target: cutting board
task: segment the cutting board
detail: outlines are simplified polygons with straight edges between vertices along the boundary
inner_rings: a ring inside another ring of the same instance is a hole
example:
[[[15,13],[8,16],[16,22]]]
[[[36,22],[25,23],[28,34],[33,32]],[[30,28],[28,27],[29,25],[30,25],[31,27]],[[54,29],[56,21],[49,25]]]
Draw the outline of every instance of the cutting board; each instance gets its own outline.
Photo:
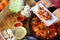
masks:
[[[15,14],[17,13],[12,13],[8,10],[10,9],[7,10],[2,13],[2,16],[0,16],[1,17],[0,20],[1,18],[0,22],[1,20],[0,25],[0,32],[4,33],[2,32],[5,30],[10,29],[14,30],[15,26],[14,27],[15,22],[19,21],[17,19],[18,16],[19,18],[20,14],[21,13]],[[29,20],[30,19],[27,19],[25,20],[23,25],[26,25],[23,27],[25,27],[27,31],[27,35],[30,35],[29,28],[29,24],[28,26],[29,22],[28,24]],[[5,14],[4,15],[4,13],[5,13]]]
[[[20,16],[20,12],[19,14],[12,14],[9,9],[9,5],[8,5],[3,9],[4,10],[0,12],[0,32],[4,33],[2,32],[5,30],[10,29],[14,30],[14,26],[15,28],[14,23],[17,22],[17,17]],[[27,23],[26,28],[28,31],[27,32],[29,36],[30,32],[29,34],[29,29],[28,25],[29,27],[28,23],[27,21],[26,25]],[[30,0],[29,4],[31,2]],[[34,1],[33,0],[33,2],[34,2]]]
[[[17,17],[21,14],[11,14],[11,13],[8,8],[8,6],[6,6],[6,8],[1,12],[0,13],[0,32],[4,32],[2,31],[9,29],[14,29],[14,24],[17,20]]]

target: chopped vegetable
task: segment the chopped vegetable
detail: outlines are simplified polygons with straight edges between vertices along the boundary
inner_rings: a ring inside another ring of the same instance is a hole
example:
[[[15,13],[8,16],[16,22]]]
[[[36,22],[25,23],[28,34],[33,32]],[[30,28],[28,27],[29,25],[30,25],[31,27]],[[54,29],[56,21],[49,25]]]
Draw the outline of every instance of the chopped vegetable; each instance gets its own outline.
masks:
[[[10,3],[9,8],[11,12],[16,13],[20,11],[21,11],[24,6],[24,0],[10,0]]]
[[[54,27],[56,27],[55,24],[52,25],[48,27],[40,20],[39,21],[39,17],[38,19],[35,15],[31,20],[30,24],[31,28],[34,32],[34,33],[37,37],[41,37],[47,39],[45,40],[54,38],[57,34],[56,28]],[[33,21],[32,22],[32,20],[33,20]],[[34,23],[34,21],[35,21],[35,22]],[[36,24],[37,23],[39,24]]]

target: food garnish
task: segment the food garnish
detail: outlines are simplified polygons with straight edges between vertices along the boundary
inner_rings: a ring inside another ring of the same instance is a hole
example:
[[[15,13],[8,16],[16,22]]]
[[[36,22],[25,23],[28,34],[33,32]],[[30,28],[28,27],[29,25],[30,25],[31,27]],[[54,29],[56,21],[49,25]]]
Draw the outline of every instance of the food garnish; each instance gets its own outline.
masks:
[[[44,10],[43,9],[43,8],[38,7],[38,13],[40,17],[45,19],[46,20],[51,20],[51,17],[53,17],[49,14],[50,13]]]
[[[27,18],[29,18],[31,15],[30,11],[30,7],[27,3],[24,9],[24,10],[21,11],[21,15],[23,15]]]

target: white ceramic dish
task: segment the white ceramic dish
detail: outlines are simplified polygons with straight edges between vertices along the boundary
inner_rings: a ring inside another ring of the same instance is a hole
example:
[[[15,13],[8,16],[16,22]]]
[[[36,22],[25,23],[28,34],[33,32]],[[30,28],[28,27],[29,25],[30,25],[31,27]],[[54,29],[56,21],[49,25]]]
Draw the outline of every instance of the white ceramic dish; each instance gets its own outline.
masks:
[[[50,26],[51,25],[58,20],[56,16],[52,13],[41,3],[37,5],[36,5],[30,9],[34,12],[32,13],[35,13],[40,19],[40,20],[46,24],[46,26]],[[48,13],[52,16],[51,20],[45,20],[45,19],[40,17],[38,14],[38,9],[39,5],[41,7],[48,12],[50,12]]]

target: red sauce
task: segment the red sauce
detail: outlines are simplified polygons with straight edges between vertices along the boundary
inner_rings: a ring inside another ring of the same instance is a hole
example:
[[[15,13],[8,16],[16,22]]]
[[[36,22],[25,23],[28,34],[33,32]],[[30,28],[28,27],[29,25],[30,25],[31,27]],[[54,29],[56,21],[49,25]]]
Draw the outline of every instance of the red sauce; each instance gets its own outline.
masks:
[[[21,16],[18,17],[17,20],[23,22],[25,19],[25,17],[21,15]]]
[[[19,22],[15,24],[15,27],[22,26],[22,24],[23,23]]]

